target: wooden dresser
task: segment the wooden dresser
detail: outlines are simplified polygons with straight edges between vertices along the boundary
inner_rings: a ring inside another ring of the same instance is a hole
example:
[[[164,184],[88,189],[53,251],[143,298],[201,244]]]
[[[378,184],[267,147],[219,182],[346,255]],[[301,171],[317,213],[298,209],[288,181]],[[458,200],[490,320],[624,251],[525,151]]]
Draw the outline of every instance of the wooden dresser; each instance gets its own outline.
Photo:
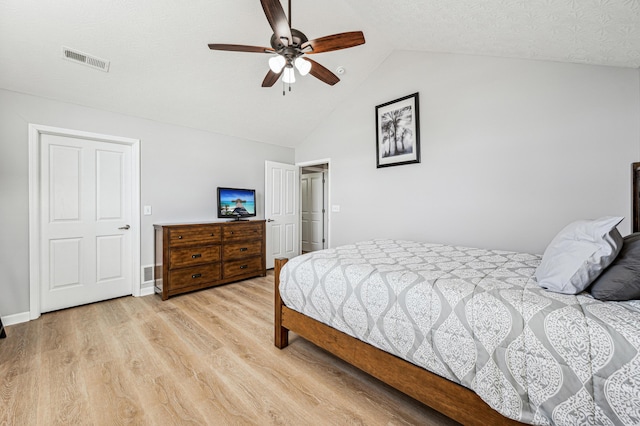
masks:
[[[258,276],[266,276],[265,243],[265,220],[223,222],[192,224],[155,224],[155,292],[160,294],[163,301],[175,295]]]

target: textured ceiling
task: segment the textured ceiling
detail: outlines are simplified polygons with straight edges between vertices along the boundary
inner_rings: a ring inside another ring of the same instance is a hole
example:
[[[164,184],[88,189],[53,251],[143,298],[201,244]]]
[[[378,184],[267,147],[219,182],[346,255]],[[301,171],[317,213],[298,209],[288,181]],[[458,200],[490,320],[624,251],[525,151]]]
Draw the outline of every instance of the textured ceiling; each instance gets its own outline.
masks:
[[[421,1],[351,0],[350,4],[364,16],[366,20],[391,37],[394,48],[417,50],[548,60],[639,68],[640,64],[640,0],[425,0]]]
[[[207,43],[230,43],[268,46],[271,32],[258,0],[59,0],[1,0],[0,5],[0,87],[54,99],[273,144],[294,146],[316,127],[395,49],[459,53],[548,60],[640,68],[640,0],[370,0],[293,0],[293,26],[312,38],[345,31],[364,30],[367,44],[352,49],[314,55],[314,59],[332,70],[344,65],[347,71],[336,86],[330,87],[310,76],[298,79],[284,98],[280,82],[268,89],[259,87],[267,71],[268,55],[209,51]],[[60,59],[63,45],[112,61],[110,71],[104,73]]]

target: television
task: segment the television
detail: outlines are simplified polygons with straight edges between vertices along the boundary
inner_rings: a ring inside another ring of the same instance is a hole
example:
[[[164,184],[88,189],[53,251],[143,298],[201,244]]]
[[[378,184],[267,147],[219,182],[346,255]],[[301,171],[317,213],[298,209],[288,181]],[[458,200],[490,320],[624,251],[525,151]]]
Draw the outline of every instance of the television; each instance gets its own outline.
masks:
[[[218,218],[227,218],[239,220],[243,218],[256,216],[255,190],[251,189],[228,188],[218,187],[217,190],[217,196]]]

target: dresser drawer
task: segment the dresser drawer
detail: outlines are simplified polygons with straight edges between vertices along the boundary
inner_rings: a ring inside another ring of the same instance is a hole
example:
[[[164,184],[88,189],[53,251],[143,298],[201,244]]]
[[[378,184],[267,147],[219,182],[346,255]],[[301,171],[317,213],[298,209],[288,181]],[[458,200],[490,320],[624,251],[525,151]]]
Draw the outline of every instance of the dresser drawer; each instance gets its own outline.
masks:
[[[258,240],[256,241],[252,241],[237,243],[231,243],[225,244],[223,251],[223,258],[226,262],[228,260],[239,259],[254,256],[259,256],[262,252],[262,241]]]
[[[223,265],[223,275],[225,280],[231,278],[246,276],[253,276],[260,275],[262,270],[262,257],[254,257],[252,258],[226,262]]]
[[[221,248],[218,244],[214,246],[204,246],[185,248],[175,248],[170,250],[170,264],[169,266],[171,269],[221,261]]]
[[[221,268],[220,264],[210,264],[188,268],[173,270],[169,272],[170,286],[170,290],[186,287],[196,286],[211,282],[221,280]]]
[[[221,240],[221,227],[214,225],[206,225],[201,226],[178,228],[169,230],[169,243],[171,247],[193,245],[204,245],[214,243],[219,243]]]
[[[223,241],[234,241],[256,239],[261,239],[263,235],[263,222],[258,223],[248,223],[232,224],[224,227],[223,236]]]

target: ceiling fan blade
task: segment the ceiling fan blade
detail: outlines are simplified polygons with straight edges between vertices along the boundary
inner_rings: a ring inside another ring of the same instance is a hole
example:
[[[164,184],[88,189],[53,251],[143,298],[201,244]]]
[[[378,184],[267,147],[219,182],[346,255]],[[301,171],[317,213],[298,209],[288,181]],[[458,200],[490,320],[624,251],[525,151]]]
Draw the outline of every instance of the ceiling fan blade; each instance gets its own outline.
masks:
[[[338,50],[352,47],[364,44],[365,40],[364,35],[362,31],[354,31],[352,32],[348,32],[331,35],[308,41],[301,45],[302,50],[310,46],[313,50],[304,53],[309,54],[321,53]]]
[[[320,80],[332,86],[339,82],[341,80],[337,76],[325,67],[315,61],[305,57],[305,60],[309,61],[312,65],[311,69],[309,73]]]
[[[262,87],[271,87],[277,82],[283,71],[281,71],[278,73],[274,73],[273,71],[269,70],[262,83]]]
[[[283,8],[279,0],[261,0],[262,6],[268,21],[276,36],[276,38],[280,39],[285,46],[291,45],[292,39],[291,29]]]
[[[208,44],[208,46],[211,50],[234,51],[242,52],[265,53],[273,53],[276,51],[271,48],[255,46],[240,45],[232,44]]]

